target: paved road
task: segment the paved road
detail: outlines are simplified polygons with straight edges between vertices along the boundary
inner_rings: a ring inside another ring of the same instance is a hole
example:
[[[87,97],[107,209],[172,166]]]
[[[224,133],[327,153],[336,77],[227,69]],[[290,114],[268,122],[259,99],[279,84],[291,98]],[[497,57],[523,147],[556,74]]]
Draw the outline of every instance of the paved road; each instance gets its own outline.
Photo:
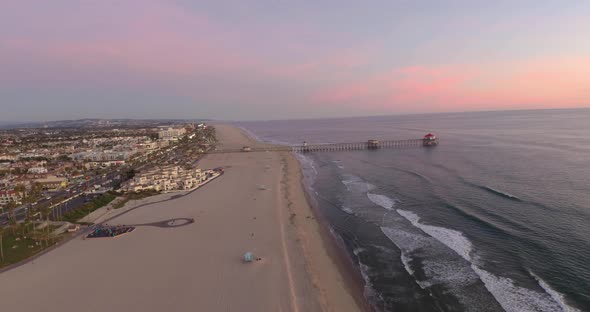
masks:
[[[67,189],[52,193],[51,196],[45,197],[38,201],[35,206],[52,205],[54,201],[62,201],[66,198],[70,199],[70,200],[53,208],[53,212],[49,215],[51,220],[56,220],[60,216],[83,205],[86,202],[92,199],[99,194],[85,194],[85,192],[93,189],[95,185],[100,185],[104,188],[108,189],[112,189],[113,185],[117,182],[117,178],[120,174],[120,170],[115,170],[105,175],[96,176],[87,181],[77,185],[71,186]],[[24,205],[15,209],[15,214],[17,221],[23,221],[30,208],[30,205]],[[0,225],[4,225],[8,224],[8,217],[6,212],[0,214]]]

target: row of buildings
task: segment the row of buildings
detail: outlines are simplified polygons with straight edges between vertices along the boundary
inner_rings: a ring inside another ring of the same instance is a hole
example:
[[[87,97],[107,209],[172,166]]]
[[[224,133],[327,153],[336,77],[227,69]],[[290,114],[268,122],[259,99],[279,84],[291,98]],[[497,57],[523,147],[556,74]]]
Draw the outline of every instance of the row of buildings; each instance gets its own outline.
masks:
[[[202,170],[198,168],[183,168],[179,166],[169,165],[170,166],[155,167],[145,172],[138,174],[121,187],[125,191],[138,192],[148,190],[167,192],[178,190],[189,190],[198,187],[209,179],[217,177],[221,172],[217,170]]]
[[[50,132],[37,129],[0,130],[0,208],[12,201],[18,203],[23,201],[22,195],[31,196],[33,187],[41,184],[42,190],[50,192],[65,188],[70,185],[85,181],[91,177],[99,174],[109,167],[124,166],[139,159],[147,159],[147,155],[160,154],[168,149],[175,140],[179,140],[192,129],[196,129],[196,125],[179,125],[172,127],[168,126],[164,128],[157,127],[119,130],[115,129],[56,129]],[[197,183],[194,179],[200,178],[197,173],[191,173],[196,177],[192,180],[187,178],[177,183],[163,183],[159,188],[166,190],[178,187],[178,185],[189,187]],[[22,185],[26,189],[22,194],[14,191]],[[43,191],[39,198],[51,195]],[[179,172],[183,177],[187,177],[185,172]]]

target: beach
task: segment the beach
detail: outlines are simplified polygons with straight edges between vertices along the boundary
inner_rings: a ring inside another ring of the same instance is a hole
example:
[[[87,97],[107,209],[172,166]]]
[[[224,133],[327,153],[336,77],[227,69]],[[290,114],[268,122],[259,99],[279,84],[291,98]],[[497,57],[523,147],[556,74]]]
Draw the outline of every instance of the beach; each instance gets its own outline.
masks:
[[[340,258],[326,228],[321,225],[306,199],[302,184],[299,164],[291,153],[249,153],[209,154],[198,163],[201,168],[225,167],[225,175],[192,192],[175,197],[165,194],[142,200],[139,208],[110,212],[109,225],[123,224],[136,226],[136,231],[119,237],[87,239],[79,236],[32,261],[0,274],[0,294],[4,309],[12,311],[105,311],[187,311],[365,311],[361,288]],[[254,146],[259,145],[236,127],[216,125],[219,141],[224,148],[239,148],[245,145]],[[185,218],[195,222],[175,227],[160,227],[153,224],[167,220]],[[241,257],[251,251],[257,260],[245,264]]]

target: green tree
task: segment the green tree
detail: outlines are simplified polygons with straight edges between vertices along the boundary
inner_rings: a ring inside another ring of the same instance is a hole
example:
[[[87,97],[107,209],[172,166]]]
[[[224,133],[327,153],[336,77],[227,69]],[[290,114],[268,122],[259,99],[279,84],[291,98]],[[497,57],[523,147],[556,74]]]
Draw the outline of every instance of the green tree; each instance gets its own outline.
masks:
[[[67,155],[61,155],[57,158],[59,161],[66,162],[71,160],[71,158]]]
[[[132,168],[128,170],[125,173],[125,180],[129,180],[133,178],[134,177],[136,173],[135,169]]]
[[[23,197],[27,196],[26,195],[26,188],[24,184],[19,183],[14,187],[14,191],[18,193]]]
[[[38,182],[34,182],[31,188],[31,196],[33,196],[35,198],[39,197],[42,194],[43,188],[42,184]]]
[[[6,206],[6,207],[8,211],[8,216],[9,220],[11,220],[15,218],[15,212],[17,205],[15,201],[10,201]]]

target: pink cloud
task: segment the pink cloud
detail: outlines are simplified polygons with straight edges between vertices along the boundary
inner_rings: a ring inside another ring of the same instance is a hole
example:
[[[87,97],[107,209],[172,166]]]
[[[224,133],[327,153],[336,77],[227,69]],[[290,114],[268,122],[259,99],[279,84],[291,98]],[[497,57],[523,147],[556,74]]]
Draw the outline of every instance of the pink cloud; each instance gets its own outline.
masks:
[[[308,60],[304,61],[294,61],[286,64],[270,65],[265,69],[265,73],[270,76],[282,78],[311,79],[319,74],[326,75],[337,73],[340,79],[344,73],[351,72],[366,65],[371,63],[375,58],[376,51],[377,47],[373,46],[371,47],[363,47],[336,49],[331,50],[320,55],[312,57]],[[300,46],[300,50],[304,49]]]
[[[590,58],[563,58],[532,60],[524,62],[509,62],[497,64],[480,64],[403,67],[392,71],[349,83],[333,85],[321,88],[311,95],[310,101],[334,105],[362,105],[376,110],[393,112],[430,111],[450,111],[496,109],[512,108],[577,107],[590,106]]]
[[[242,44],[239,34],[233,33],[222,26],[197,13],[184,10],[171,3],[150,0],[117,2],[108,0],[97,2],[83,2],[81,15],[85,15],[88,21],[68,17],[58,16],[59,13],[32,11],[31,17],[37,19],[40,25],[62,24],[61,28],[70,28],[74,30],[81,27],[90,27],[85,36],[78,37],[72,32],[60,31],[56,32],[58,36],[46,37],[39,36],[40,29],[30,30],[31,34],[17,34],[0,39],[0,53],[4,56],[0,61],[15,64],[19,63],[52,64],[67,64],[66,68],[71,70],[90,71],[100,68],[117,68],[157,75],[165,74],[182,76],[217,73],[253,68],[258,65],[258,61],[240,52],[236,47]],[[36,73],[35,77],[52,76],[50,72],[44,73],[40,70]],[[18,78],[19,72],[0,78],[9,79]],[[111,16],[104,16],[111,12],[116,13]],[[25,6],[17,7],[23,12]],[[29,75],[23,79],[36,78]],[[115,30],[110,24],[118,25]],[[55,17],[64,19],[54,21]]]

